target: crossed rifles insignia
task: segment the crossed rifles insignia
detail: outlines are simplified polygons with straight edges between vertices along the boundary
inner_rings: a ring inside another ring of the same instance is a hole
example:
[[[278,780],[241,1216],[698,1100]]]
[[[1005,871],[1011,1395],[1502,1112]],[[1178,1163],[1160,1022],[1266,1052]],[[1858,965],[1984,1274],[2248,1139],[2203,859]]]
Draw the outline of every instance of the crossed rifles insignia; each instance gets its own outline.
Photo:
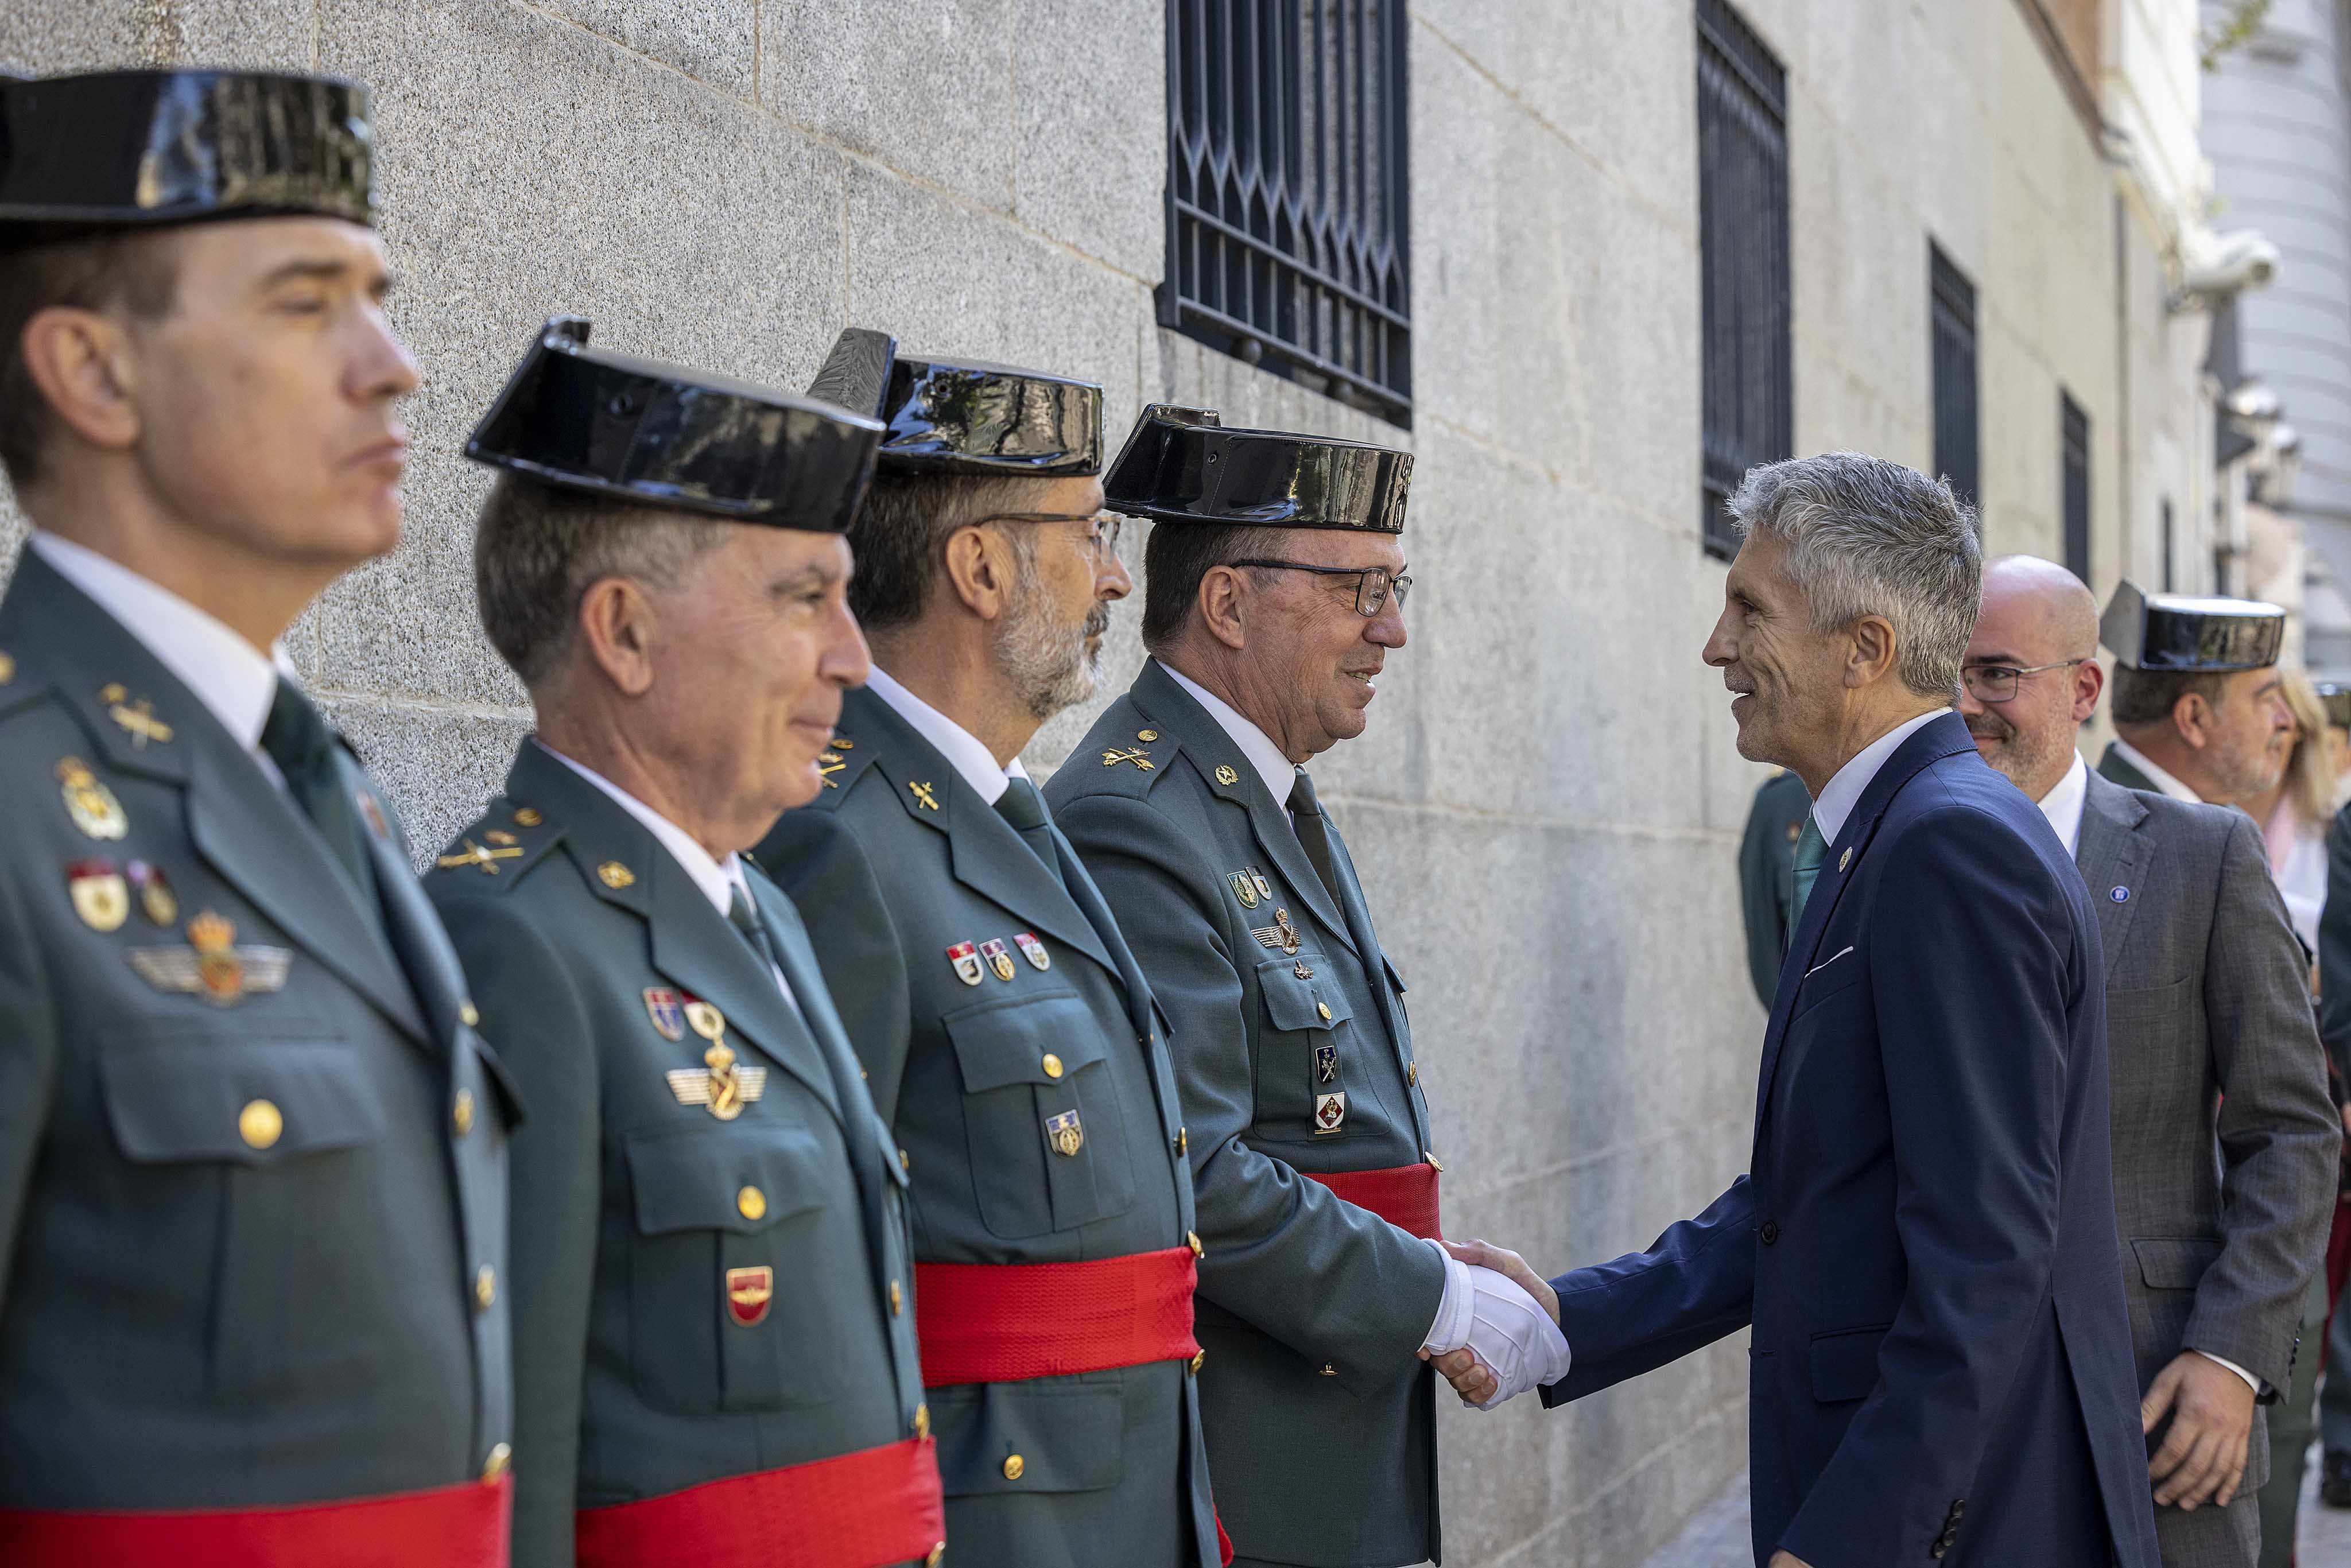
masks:
[[[1102,751],[1102,763],[1105,768],[1114,767],[1121,763],[1132,763],[1140,771],[1149,771],[1155,767],[1146,751],[1139,747],[1123,749],[1113,748]]]

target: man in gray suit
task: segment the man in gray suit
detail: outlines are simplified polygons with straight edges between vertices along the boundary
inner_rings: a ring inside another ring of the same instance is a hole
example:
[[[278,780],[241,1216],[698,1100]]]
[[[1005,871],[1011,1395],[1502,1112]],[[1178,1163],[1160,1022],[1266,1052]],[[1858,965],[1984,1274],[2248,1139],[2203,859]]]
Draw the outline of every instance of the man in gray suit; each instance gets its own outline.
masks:
[[[35,530],[0,608],[0,1561],[15,1565],[217,1563],[503,1564],[509,1436],[506,1130],[512,1109],[446,937],[417,888],[392,809],[292,678],[277,640],[333,579],[396,545],[407,442],[396,410],[418,372],[381,310],[388,273],[374,224],[369,93],[353,83],[268,74],[135,71],[0,83],[0,455]]]
[[[2325,1245],[2340,1133],[2327,1091],[2298,946],[2269,873],[2258,830],[2241,813],[2123,788],[2086,768],[2074,743],[2102,689],[2095,601],[2074,575],[2048,561],[2015,555],[1987,564],[1981,611],[1967,650],[1960,708],[1982,756],[2038,802],[2081,869],[2098,911],[2105,957],[2115,1183],[2132,1333],[2148,1432],[2158,1540],[2169,1568],[2252,1568],[2262,1549],[2258,1490],[2271,1465],[2265,1431],[2255,1412],[2290,1385],[2303,1300]],[[2126,598],[2105,641],[2142,657],[2142,608]]]
[[[867,653],[844,601],[851,554],[841,537],[870,475],[879,429],[870,420],[779,392],[589,348],[586,320],[550,320],[466,447],[500,472],[475,539],[476,580],[486,632],[533,695],[538,730],[522,743],[503,794],[445,850],[426,885],[475,982],[484,1032],[503,1050],[536,1113],[514,1142],[517,1350],[515,1568],[775,1562],[850,1568],[943,1556],[943,1507],[914,1343],[904,1179],[792,906],[743,856],[784,808],[812,797],[842,692],[865,675]]]

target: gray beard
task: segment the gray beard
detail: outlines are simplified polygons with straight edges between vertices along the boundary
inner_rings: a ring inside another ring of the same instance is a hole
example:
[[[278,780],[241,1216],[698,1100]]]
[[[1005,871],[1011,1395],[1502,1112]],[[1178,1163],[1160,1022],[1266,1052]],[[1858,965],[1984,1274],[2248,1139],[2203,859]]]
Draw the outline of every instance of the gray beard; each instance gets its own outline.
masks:
[[[1040,585],[1022,559],[1014,603],[998,637],[997,656],[1023,707],[1040,723],[1095,695],[1102,683],[1102,648],[1099,639],[1108,625],[1108,608],[1097,602],[1080,627],[1072,631],[1055,625]]]

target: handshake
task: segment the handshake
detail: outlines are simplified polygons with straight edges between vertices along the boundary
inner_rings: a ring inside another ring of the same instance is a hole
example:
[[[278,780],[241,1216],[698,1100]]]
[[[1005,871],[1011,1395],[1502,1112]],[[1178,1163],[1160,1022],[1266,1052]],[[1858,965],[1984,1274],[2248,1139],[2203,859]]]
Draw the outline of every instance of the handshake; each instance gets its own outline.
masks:
[[[1531,1387],[1554,1383],[1567,1375],[1573,1354],[1557,1324],[1557,1299],[1551,1287],[1515,1253],[1475,1240],[1463,1244],[1432,1241],[1446,1256],[1447,1283],[1438,1313],[1421,1353],[1449,1382],[1465,1404],[1488,1411]]]

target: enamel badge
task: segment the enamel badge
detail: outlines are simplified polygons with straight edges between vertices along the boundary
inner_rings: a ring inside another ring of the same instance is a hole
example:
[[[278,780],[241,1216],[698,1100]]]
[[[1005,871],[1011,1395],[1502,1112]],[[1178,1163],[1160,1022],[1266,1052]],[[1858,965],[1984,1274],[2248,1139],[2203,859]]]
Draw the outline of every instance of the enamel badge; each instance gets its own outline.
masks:
[[[86,860],[70,862],[67,868],[70,900],[77,915],[92,929],[106,934],[120,928],[130,911],[129,885],[110,860]]]
[[[1249,876],[1261,900],[1270,903],[1274,896],[1274,891],[1270,882],[1262,873],[1253,866],[1249,869]]]
[[[64,804],[76,827],[94,840],[121,840],[127,831],[127,818],[118,800],[80,758],[69,756],[61,759],[55,769]]]
[[[683,1001],[680,993],[673,988],[653,987],[644,988],[642,994],[650,1021],[661,1037],[672,1041],[682,1040],[685,1029]]]
[[[280,947],[234,945],[235,928],[230,921],[208,909],[187,923],[188,947],[131,948],[126,956],[136,972],[156,989],[170,993],[199,995],[216,1006],[233,1006],[248,995],[277,992],[283,988],[290,967],[290,951]]]
[[[1346,1095],[1340,1091],[1315,1095],[1314,1129],[1316,1135],[1332,1134],[1341,1130],[1346,1113]]]
[[[1050,955],[1041,940],[1033,934],[1025,932],[1016,935],[1014,941],[1033,968],[1042,972],[1050,969],[1051,961]]]
[[[682,1069],[668,1071],[664,1078],[680,1105],[705,1107],[716,1120],[731,1121],[740,1116],[745,1106],[762,1098],[768,1071],[762,1067],[738,1067],[734,1051],[722,1044],[713,1044],[704,1054],[704,1070]]]
[[[956,945],[946,950],[957,977],[967,986],[977,986],[984,977],[985,969],[977,947],[968,941]]]
[[[1083,1145],[1083,1134],[1079,1114],[1074,1109],[1048,1117],[1045,1124],[1048,1143],[1056,1154],[1064,1157],[1073,1157]]]
[[[737,1325],[754,1327],[765,1319],[772,1298],[772,1268],[766,1266],[729,1269],[725,1273],[725,1284],[730,1317]]]
[[[1008,946],[1000,939],[992,939],[980,945],[979,950],[999,980],[1008,982],[1014,978],[1016,971]]]
[[[152,923],[159,926],[169,927],[176,922],[178,911],[176,897],[161,868],[150,862],[135,860],[130,862],[126,869],[131,888],[138,894],[141,911]]]
[[[1334,1083],[1338,1078],[1337,1047],[1330,1042],[1314,1046],[1313,1056],[1317,1082],[1325,1085]]]
[[[1235,871],[1228,874],[1228,881],[1244,910],[1253,910],[1260,901],[1252,879],[1247,871]]]

